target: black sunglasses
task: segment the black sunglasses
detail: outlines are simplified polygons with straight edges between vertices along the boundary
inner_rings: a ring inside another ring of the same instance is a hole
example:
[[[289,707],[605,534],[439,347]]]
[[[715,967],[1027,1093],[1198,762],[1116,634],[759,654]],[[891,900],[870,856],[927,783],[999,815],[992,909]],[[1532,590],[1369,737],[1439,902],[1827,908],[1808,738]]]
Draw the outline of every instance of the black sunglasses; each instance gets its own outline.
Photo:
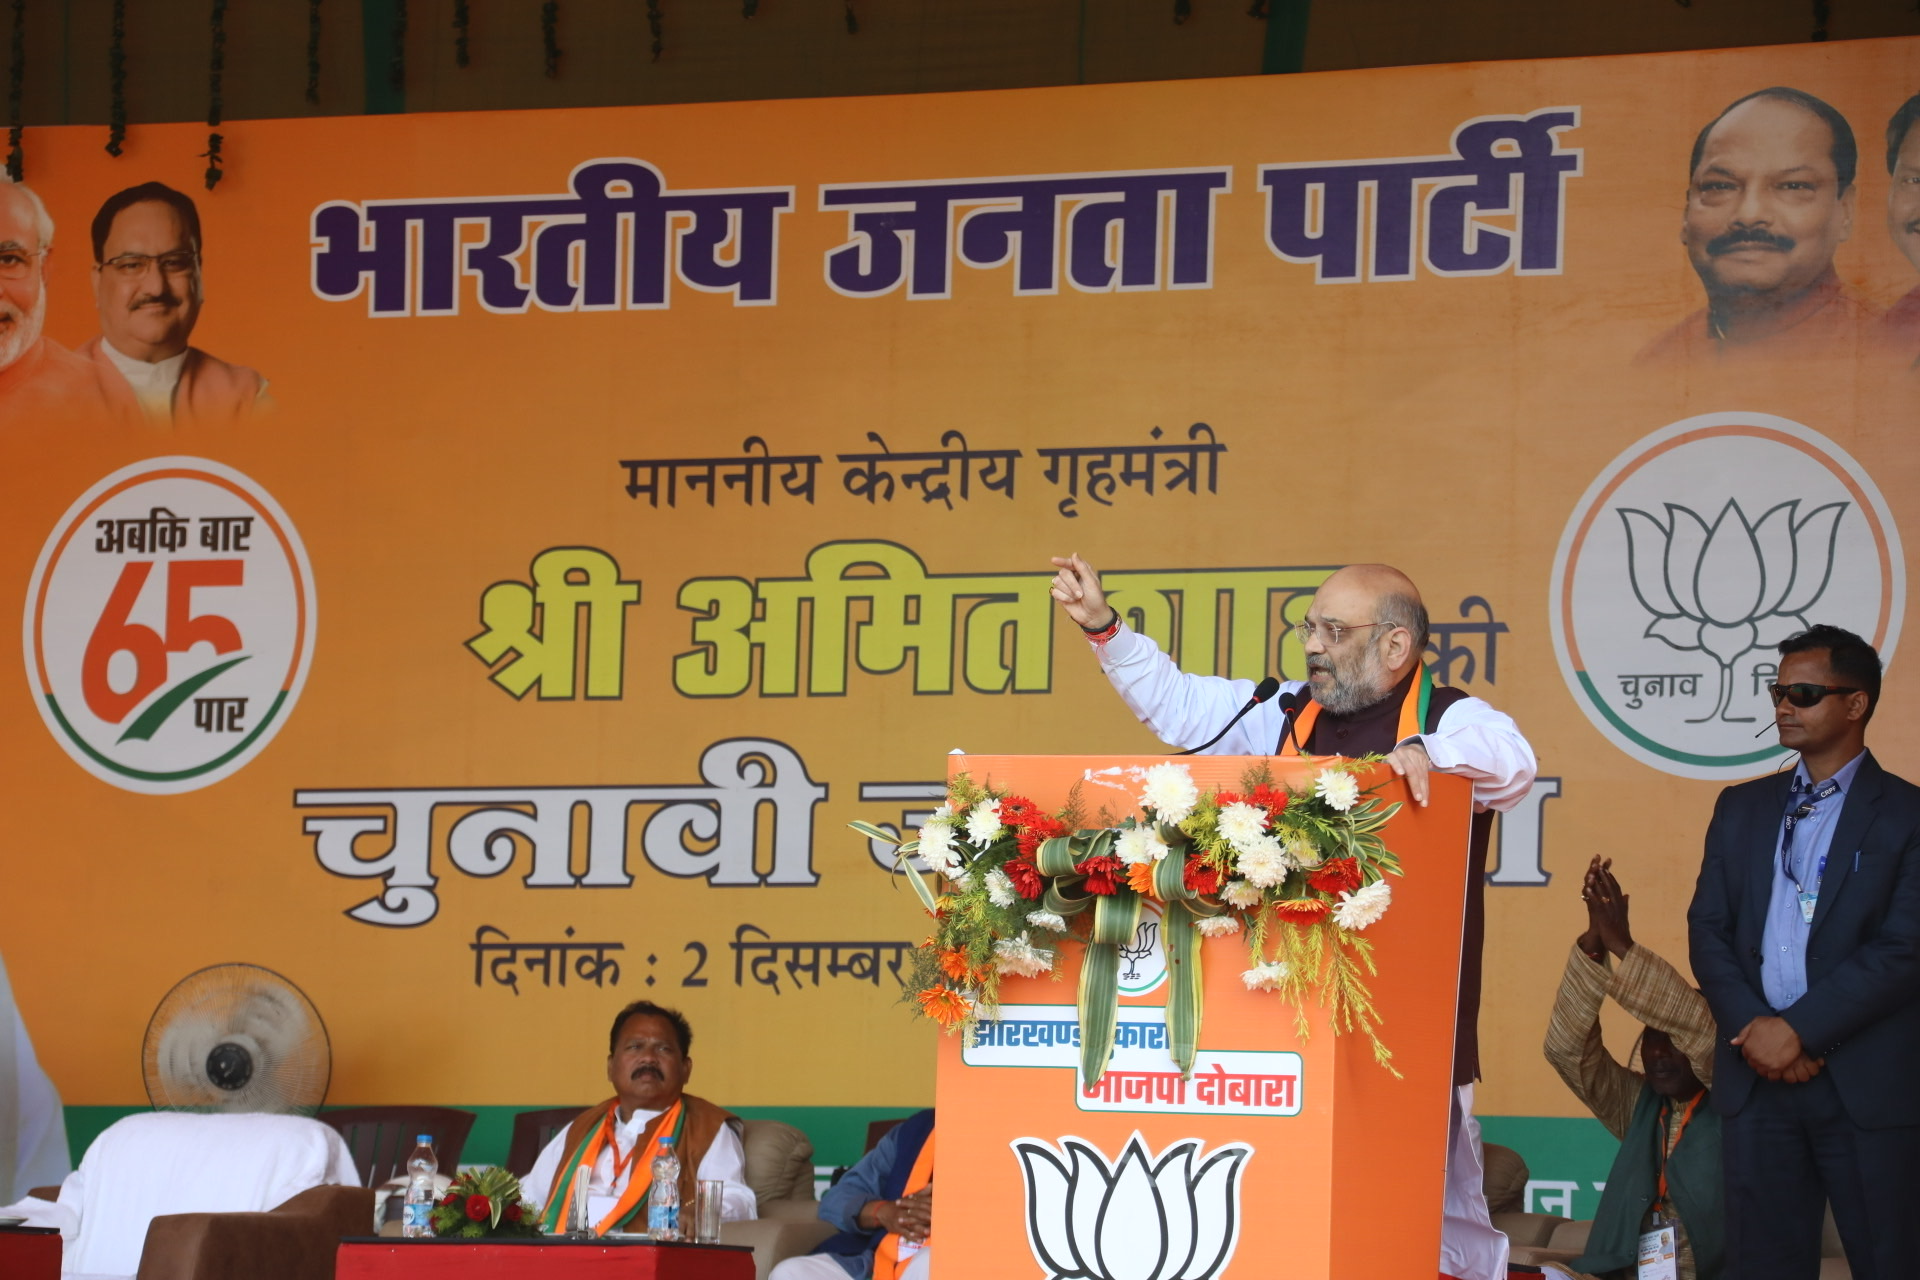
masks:
[[[1827,686],[1813,683],[1775,684],[1767,685],[1767,690],[1775,707],[1785,700],[1800,708],[1812,707],[1828,696],[1863,691],[1853,687]]]

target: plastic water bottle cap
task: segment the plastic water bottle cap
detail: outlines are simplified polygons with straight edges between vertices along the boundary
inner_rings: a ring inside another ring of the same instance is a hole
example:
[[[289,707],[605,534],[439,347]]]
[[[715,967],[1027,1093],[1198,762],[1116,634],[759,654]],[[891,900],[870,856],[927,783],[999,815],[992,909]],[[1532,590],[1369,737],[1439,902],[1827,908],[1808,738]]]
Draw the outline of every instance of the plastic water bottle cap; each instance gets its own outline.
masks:
[[[417,1136],[417,1143],[420,1145],[431,1145],[432,1139],[432,1135],[428,1134],[422,1134]]]
[[[674,1145],[676,1140],[673,1135],[665,1135],[659,1139],[661,1147],[670,1147]]]

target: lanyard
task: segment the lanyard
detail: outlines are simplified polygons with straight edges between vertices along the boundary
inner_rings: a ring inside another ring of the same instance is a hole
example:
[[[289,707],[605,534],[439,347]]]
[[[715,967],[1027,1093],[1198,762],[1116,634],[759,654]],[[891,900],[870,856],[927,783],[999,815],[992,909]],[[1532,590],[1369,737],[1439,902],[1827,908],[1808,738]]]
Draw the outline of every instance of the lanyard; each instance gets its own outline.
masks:
[[[1656,1151],[1659,1167],[1658,1189],[1656,1206],[1666,1203],[1667,1198],[1667,1178],[1666,1169],[1670,1147],[1667,1138],[1667,1121],[1670,1114],[1670,1103],[1663,1103],[1660,1112],[1658,1129],[1656,1135]],[[1671,1147],[1676,1149],[1697,1107],[1706,1094],[1706,1090],[1702,1089],[1689,1102],[1680,1119],[1678,1133],[1674,1135]]]
[[[1784,817],[1781,850],[1782,871],[1803,899],[1808,896],[1807,890],[1795,872],[1793,853],[1793,833],[1799,822],[1812,815],[1816,805],[1837,793],[1840,789],[1837,778],[1829,778]],[[1824,873],[1827,856],[1823,853],[1812,876],[1813,894],[1817,896]]]

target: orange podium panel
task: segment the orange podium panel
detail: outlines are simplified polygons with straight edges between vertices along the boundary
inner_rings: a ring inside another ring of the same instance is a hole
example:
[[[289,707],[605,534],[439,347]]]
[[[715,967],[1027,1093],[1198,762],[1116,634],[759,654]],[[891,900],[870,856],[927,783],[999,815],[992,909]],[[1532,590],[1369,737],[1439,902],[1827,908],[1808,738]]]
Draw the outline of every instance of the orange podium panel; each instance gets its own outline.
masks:
[[[1379,970],[1369,983],[1399,1078],[1377,1064],[1364,1034],[1334,1035],[1318,1007],[1309,1008],[1310,1033],[1298,1036],[1293,1006],[1243,985],[1248,956],[1244,936],[1204,939],[1204,1012],[1193,1076],[1184,1080],[1168,1054],[1165,1030],[1166,964],[1152,902],[1123,958],[1117,1043],[1105,1078],[1090,1091],[1079,1082],[1076,998],[1080,948],[1062,947],[1056,976],[1003,979],[997,1018],[981,1020],[970,1046],[957,1035],[941,1038],[937,1074],[939,1219],[933,1256],[935,1278],[1043,1276],[1051,1280],[1193,1280],[1230,1275],[1295,1280],[1422,1280],[1437,1273],[1471,803],[1469,785],[1435,774],[1428,807],[1405,804],[1385,833],[1406,874],[1393,880],[1391,910],[1366,931]],[[1136,814],[1140,771],[1168,757],[955,756],[949,770],[1057,810],[1077,784],[1090,823]],[[1253,758],[1196,756],[1187,761],[1200,788],[1236,787]],[[1272,760],[1274,777],[1298,790],[1311,785],[1313,761]],[[1388,800],[1407,800],[1404,783],[1385,768],[1363,782]]]

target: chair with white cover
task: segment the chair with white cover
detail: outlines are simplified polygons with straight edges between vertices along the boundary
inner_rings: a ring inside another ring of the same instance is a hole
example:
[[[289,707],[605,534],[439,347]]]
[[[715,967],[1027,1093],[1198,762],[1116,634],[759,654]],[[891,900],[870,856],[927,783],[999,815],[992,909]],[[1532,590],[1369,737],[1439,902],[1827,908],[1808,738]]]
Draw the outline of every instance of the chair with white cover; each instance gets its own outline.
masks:
[[[161,1259],[143,1257],[153,1220],[168,1215],[263,1214],[316,1187],[351,1188],[360,1222],[371,1224],[371,1194],[359,1189],[354,1162],[338,1132],[312,1119],[285,1115],[152,1112],[125,1117],[96,1137],[74,1173],[62,1184],[59,1199],[67,1251],[63,1269],[71,1276],[130,1277],[180,1273]],[[330,1239],[320,1263],[331,1276],[333,1252]],[[282,1277],[307,1268],[275,1268]]]

